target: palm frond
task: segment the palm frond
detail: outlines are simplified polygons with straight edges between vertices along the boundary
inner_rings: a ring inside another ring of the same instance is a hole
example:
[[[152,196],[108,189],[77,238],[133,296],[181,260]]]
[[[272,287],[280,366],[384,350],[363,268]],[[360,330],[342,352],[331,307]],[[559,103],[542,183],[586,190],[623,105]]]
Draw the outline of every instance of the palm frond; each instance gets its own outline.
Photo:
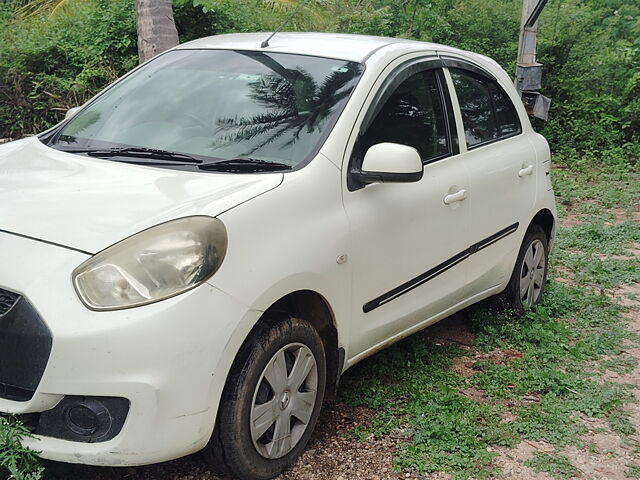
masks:
[[[18,16],[23,17],[29,17],[41,15],[49,13],[49,15],[53,15],[59,12],[71,3],[74,0],[30,0],[17,10]]]

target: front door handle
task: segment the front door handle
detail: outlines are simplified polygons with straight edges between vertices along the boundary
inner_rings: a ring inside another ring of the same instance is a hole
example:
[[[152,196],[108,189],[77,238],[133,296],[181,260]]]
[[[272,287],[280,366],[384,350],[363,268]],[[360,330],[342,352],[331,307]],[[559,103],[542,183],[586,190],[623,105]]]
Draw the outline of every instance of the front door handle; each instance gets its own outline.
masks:
[[[521,178],[532,174],[533,170],[533,165],[529,165],[519,170],[518,175]]]
[[[468,192],[464,189],[462,189],[457,192],[448,195],[444,197],[444,202],[447,206],[456,202],[463,201],[466,197]]]

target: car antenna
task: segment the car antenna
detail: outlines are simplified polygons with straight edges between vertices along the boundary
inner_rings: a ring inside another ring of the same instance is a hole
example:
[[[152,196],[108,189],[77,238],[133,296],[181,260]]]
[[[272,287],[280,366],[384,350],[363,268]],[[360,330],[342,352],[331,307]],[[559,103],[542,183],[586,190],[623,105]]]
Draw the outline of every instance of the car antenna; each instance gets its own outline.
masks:
[[[261,43],[261,48],[265,48],[269,46],[269,42],[286,24],[290,22],[293,18],[300,10],[309,0],[303,0],[287,18],[282,22],[268,38]]]

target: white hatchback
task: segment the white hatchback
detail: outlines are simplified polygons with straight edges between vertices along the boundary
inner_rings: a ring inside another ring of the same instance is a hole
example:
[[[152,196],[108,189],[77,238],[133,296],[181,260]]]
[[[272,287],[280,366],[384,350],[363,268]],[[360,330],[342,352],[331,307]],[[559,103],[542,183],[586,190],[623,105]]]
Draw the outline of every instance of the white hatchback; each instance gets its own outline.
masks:
[[[138,465],[168,460],[201,450],[220,467],[245,480],[274,477],[293,462],[305,447],[318,417],[323,398],[335,390],[342,372],[374,352],[484,298],[497,295],[502,305],[520,311],[537,303],[542,295],[556,219],[547,141],[533,130],[510,77],[490,58],[441,45],[388,38],[330,34],[280,33],[263,49],[260,45],[268,34],[221,35],[184,44],[131,71],[47,133],[0,146],[0,411],[18,414],[35,434],[24,442],[49,459],[98,465]]]

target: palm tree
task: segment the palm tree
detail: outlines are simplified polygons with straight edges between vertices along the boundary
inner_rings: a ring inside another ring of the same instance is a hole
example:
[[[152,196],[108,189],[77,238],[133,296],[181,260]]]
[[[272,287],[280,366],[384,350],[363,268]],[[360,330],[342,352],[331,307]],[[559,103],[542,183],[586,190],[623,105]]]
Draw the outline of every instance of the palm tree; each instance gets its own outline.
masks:
[[[135,0],[138,38],[138,47],[139,59],[141,63],[164,51],[177,45],[179,41],[177,30],[175,24],[171,0]],[[38,15],[48,12],[53,14],[72,4],[75,0],[29,0],[24,2],[19,11],[19,15],[26,16]]]
[[[171,0],[136,0],[136,10],[138,41],[138,51],[140,64],[160,53],[175,46],[179,43],[178,33],[175,24]]]

